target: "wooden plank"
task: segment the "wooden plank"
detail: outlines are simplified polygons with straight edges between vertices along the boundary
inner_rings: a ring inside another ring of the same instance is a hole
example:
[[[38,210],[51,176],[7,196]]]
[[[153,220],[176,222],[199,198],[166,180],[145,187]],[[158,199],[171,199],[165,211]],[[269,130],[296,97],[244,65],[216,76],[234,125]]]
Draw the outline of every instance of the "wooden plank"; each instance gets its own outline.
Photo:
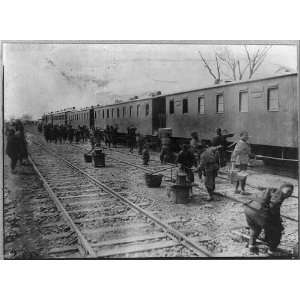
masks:
[[[74,181],[56,181],[52,179],[49,179],[49,182],[51,186],[57,186],[57,187],[61,186],[70,185],[74,184]],[[89,182],[88,180],[86,183],[82,182],[81,181],[80,185],[88,184]]]
[[[115,245],[120,244],[124,244],[129,243],[142,241],[149,240],[158,239],[167,238],[167,235],[163,233],[153,233],[155,234],[142,235],[129,237],[121,239],[114,239],[96,243],[91,245],[93,246],[91,247],[102,247]]]
[[[87,193],[94,193],[99,191],[99,189],[95,189],[85,190],[78,189],[74,191],[55,191],[58,196],[61,197],[61,195],[67,194],[66,197],[73,196],[77,196],[78,194],[78,192]],[[62,197],[64,197],[63,195]]]
[[[150,225],[146,223],[133,223],[135,224],[131,224],[125,225],[125,224],[121,226],[116,226],[102,227],[94,229],[83,229],[82,232],[86,235],[96,235],[105,234],[109,232],[118,232],[134,230],[138,230],[143,229],[150,228]]]
[[[96,212],[103,212],[112,209],[123,209],[130,210],[130,208],[123,205],[122,207],[121,202],[119,206],[115,205],[106,207],[102,207],[96,208],[98,207],[89,208],[85,208],[79,207],[76,209],[72,209],[68,210],[67,208],[68,213],[71,214],[81,212],[85,213]]]
[[[81,194],[79,195],[62,196],[59,196],[60,199],[65,199],[63,200],[67,199],[65,200],[70,199],[85,198],[94,197],[98,197],[98,201],[101,201],[101,199],[99,199],[99,194]],[[107,194],[106,195],[111,198],[113,197]]]
[[[120,219],[124,219],[130,217],[134,217],[138,215],[134,212],[133,213],[125,214],[127,215],[122,215],[118,214],[110,216],[88,217],[78,218],[73,221],[76,223],[91,222],[96,221],[109,220]]]
[[[78,190],[82,190],[96,187],[92,184],[88,185],[55,185],[51,186],[54,187],[52,188],[59,192],[61,190],[65,190],[63,191],[68,190],[73,191],[74,189]],[[99,190],[98,188],[97,190]]]
[[[120,247],[113,249],[109,249],[104,251],[100,251],[96,252],[97,257],[106,257],[118,255],[123,255],[131,253],[143,252],[148,251],[168,248],[180,245],[177,241],[170,240],[168,241],[162,241],[145,244],[129,245],[131,246],[124,247]]]
[[[68,210],[68,214],[69,213],[85,212],[89,213],[90,212],[100,212],[110,210],[115,208],[118,209],[123,208],[127,210],[128,210],[132,209],[124,204],[125,203],[120,202],[116,202],[116,204],[111,206],[106,207],[92,208],[80,208]],[[139,204],[141,207],[149,205],[148,201],[147,203],[143,203]]]
[[[56,254],[68,252],[75,252],[79,251],[77,246],[63,246],[65,247],[60,247],[51,249],[48,253],[49,254]]]
[[[97,198],[97,199],[86,200],[82,201],[73,201],[66,203],[65,202],[65,206],[69,206],[67,207],[72,208],[72,206],[80,205],[81,206],[93,205],[97,204],[101,204],[102,200]],[[113,204],[113,200],[109,200],[112,202]],[[106,201],[108,201],[107,199]]]
[[[67,228],[68,226],[68,224],[64,221],[59,221],[55,222],[45,222],[43,225],[43,223],[39,225],[42,228],[53,227],[57,227],[61,226],[66,225]]]
[[[65,197],[59,197],[62,199],[68,201],[63,201],[67,204],[73,205],[71,204],[85,203],[88,201],[96,201],[94,202],[106,201],[110,200],[111,201],[115,201],[114,198],[107,193],[103,194],[98,194],[99,193],[95,194],[87,194],[75,196]],[[79,198],[93,198],[93,197],[97,199],[91,200],[85,200],[83,201]],[[108,199],[103,199],[99,197],[104,196],[111,197]]]
[[[59,233],[55,233],[44,235],[43,236],[44,239],[51,240],[60,239],[69,237],[75,233],[73,232],[63,232]]]

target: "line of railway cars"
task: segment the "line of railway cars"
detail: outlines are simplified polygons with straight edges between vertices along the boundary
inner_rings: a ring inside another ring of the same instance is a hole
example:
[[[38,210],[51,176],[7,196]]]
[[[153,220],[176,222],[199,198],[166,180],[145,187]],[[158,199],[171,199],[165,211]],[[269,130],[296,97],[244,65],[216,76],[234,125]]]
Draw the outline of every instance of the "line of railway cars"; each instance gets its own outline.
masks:
[[[159,93],[147,98],[139,99],[103,106],[98,105],[78,110],[74,108],[44,115],[43,122],[57,124],[71,124],[72,126],[85,125],[91,128],[93,127],[104,128],[108,125],[118,126],[119,132],[125,133],[128,126],[132,125],[136,127],[140,133],[151,136],[156,135],[159,128],[172,128],[173,137],[179,139],[190,138],[190,132],[198,131],[200,139],[211,139],[215,134],[215,129],[219,127],[234,133],[236,140],[241,130],[248,130],[255,153],[264,155],[289,159],[298,159],[298,109],[297,86],[297,73],[288,73],[267,78],[219,84],[199,89],[186,91],[163,95]]]

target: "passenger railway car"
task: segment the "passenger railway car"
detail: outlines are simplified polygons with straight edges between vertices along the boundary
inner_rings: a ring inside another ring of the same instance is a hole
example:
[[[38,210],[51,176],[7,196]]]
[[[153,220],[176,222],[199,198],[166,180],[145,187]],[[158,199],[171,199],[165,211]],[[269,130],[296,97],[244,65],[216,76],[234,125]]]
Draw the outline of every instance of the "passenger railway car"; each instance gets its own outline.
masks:
[[[191,131],[197,131],[201,139],[211,139],[215,134],[215,129],[219,127],[235,134],[236,140],[242,130],[248,130],[250,137],[250,141],[256,154],[261,154],[279,157],[288,157],[297,158],[298,116],[297,83],[297,74],[288,74],[277,76],[261,79],[221,84],[197,90],[190,91],[171,94],[166,96],[166,126],[172,128],[174,137],[190,137]]]
[[[108,125],[111,126],[117,126],[119,132],[126,133],[129,126],[135,126],[139,132],[145,135],[155,135],[158,131],[159,128],[165,127],[166,123],[165,116],[165,97],[157,96],[147,98],[134,100],[105,106],[99,106],[95,107],[94,112],[95,127],[104,128]]]
[[[147,135],[157,135],[158,129],[167,127],[172,129],[173,137],[179,139],[188,139],[192,131],[197,131],[201,139],[210,139],[215,136],[215,129],[219,127],[235,134],[234,140],[237,140],[242,130],[247,130],[251,136],[250,140],[255,153],[275,157],[297,159],[298,143],[298,111],[297,88],[297,73],[290,73],[266,78],[220,84],[199,89],[162,95],[159,93],[147,98],[139,99],[102,106],[98,105],[78,110],[73,109],[67,113],[60,112],[44,116],[46,121],[55,123],[66,122],[74,127],[85,125],[90,128],[104,128],[108,125],[117,126],[119,132],[126,133],[128,126],[135,126],[138,132]]]
[[[73,110],[68,116],[68,124],[75,128],[79,127],[77,126],[82,126],[84,125],[89,128],[93,128],[94,126],[94,122],[93,118],[94,114],[94,110],[93,107],[87,107],[79,110]]]
[[[71,107],[73,108],[67,108],[60,111],[53,112],[43,115],[42,119],[43,123],[47,124],[58,125],[66,125],[69,123],[70,115],[75,109],[75,107]]]

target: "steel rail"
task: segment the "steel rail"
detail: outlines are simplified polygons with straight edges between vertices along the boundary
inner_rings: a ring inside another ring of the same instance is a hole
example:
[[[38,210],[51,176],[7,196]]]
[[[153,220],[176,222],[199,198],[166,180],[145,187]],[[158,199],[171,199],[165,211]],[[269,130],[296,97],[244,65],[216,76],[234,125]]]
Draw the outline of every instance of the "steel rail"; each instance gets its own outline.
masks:
[[[69,224],[70,227],[74,230],[77,235],[81,245],[85,251],[85,255],[86,254],[91,257],[94,258],[96,257],[96,253],[77,227],[68,213],[65,209],[60,201],[52,190],[51,188],[44,177],[40,172],[33,159],[30,155],[28,155],[28,159],[29,161],[32,165],[35,171],[41,180],[49,196],[54,202],[59,211],[60,211],[65,219]]]
[[[127,161],[121,160],[111,156],[110,154],[106,155],[111,159],[118,162],[132,166],[135,166],[133,167],[138,168],[152,174],[155,174],[163,172],[167,170],[170,170],[176,167],[177,166],[173,165],[170,167],[165,168],[155,171],[152,170],[148,168],[131,163]],[[81,148],[79,149],[84,149],[84,148],[80,146],[75,144],[70,144],[74,147]],[[123,154],[125,154],[119,151],[115,151]],[[151,160],[157,162],[159,162],[156,160]],[[106,146],[105,149],[108,149]],[[135,156],[134,154],[133,156]],[[138,157],[137,155],[136,157]]]
[[[259,190],[260,188],[256,186],[252,185],[248,183],[246,183],[246,185],[252,188],[257,189]],[[229,181],[229,179],[223,176],[218,175],[217,177],[227,181]],[[127,155],[121,151],[115,150],[116,149],[112,150],[110,148],[110,151],[114,151],[125,155]],[[292,195],[291,194],[290,198],[298,199],[300,197]],[[168,163],[168,165],[172,165],[170,166],[176,167],[176,164]],[[137,155],[130,153],[128,154],[133,156],[138,157]],[[154,161],[159,162],[158,160],[154,159],[151,160]],[[139,167],[138,165],[137,167]]]
[[[151,174],[151,170],[144,167],[139,166],[133,163],[128,162],[114,158],[110,156],[111,159],[119,162],[125,164],[133,166],[136,168],[139,168],[147,171]],[[237,202],[242,204],[247,205],[246,202],[243,201],[231,196],[217,192],[214,193],[219,196],[224,197],[232,201]],[[282,214],[281,216],[284,218],[294,222],[298,222],[298,219],[293,218]],[[218,178],[228,181],[228,178],[221,176],[218,175]],[[250,187],[255,189],[259,189],[257,187],[247,184]],[[82,147],[77,145],[72,145],[78,148],[83,149]],[[126,154],[119,151],[115,151],[125,155],[127,155]],[[295,196],[291,196],[291,198],[295,198],[297,199],[299,198]],[[197,184],[196,188],[201,189]],[[157,172],[152,172],[155,173]]]
[[[143,169],[143,170],[149,172],[150,174],[152,170],[144,167],[139,166],[133,163],[128,162],[114,158],[110,156],[110,158],[121,163],[133,166],[133,167]],[[237,202],[243,204],[247,204],[244,202],[234,197],[224,194],[217,192],[214,193],[219,196],[224,197],[232,201]],[[281,216],[284,218],[294,222],[298,222],[298,219],[293,218],[282,214]],[[225,177],[218,175],[218,178],[223,179],[221,180],[229,181],[229,179]],[[248,186],[255,189],[259,189],[257,188],[259,187],[253,186],[247,183]],[[82,146],[70,144],[74,147],[76,147],[82,149],[84,148],[80,147]],[[126,154],[120,151],[114,150],[110,150],[113,151],[126,155]],[[290,198],[293,198],[298,199],[298,197],[296,196],[290,196]],[[169,165],[176,166],[175,164],[168,163]],[[138,157],[137,155],[131,154],[130,155]],[[158,162],[160,162],[157,160],[152,160]],[[200,189],[199,185],[198,187],[197,185],[196,187]],[[167,177],[171,178],[170,176]]]
[[[140,166],[138,166],[132,163],[126,162],[113,158],[111,158],[117,161],[119,161],[125,164],[128,164],[136,167],[137,168],[143,169],[146,171],[147,169],[150,173],[152,171],[150,170]],[[117,152],[122,154],[127,155],[126,153],[123,152],[115,149],[109,148],[105,146],[104,149],[108,149],[108,150]],[[259,189],[259,187],[252,185],[248,183],[245,184],[250,187],[255,189]],[[216,177],[218,177],[224,180],[228,180],[229,182],[229,179],[225,177],[219,175]],[[176,164],[170,163],[166,163],[167,165],[172,166],[175,168],[176,166]],[[127,154],[136,157],[140,157],[139,156],[133,153],[129,153]],[[292,195],[291,194],[290,198],[298,199],[299,197]],[[150,161],[160,162],[157,159],[150,159]],[[80,146],[71,144],[71,145],[76,147],[81,148]],[[173,167],[169,168],[172,169],[172,168]]]
[[[205,249],[196,244],[196,243],[177,230],[165,223],[160,220],[152,214],[148,212],[144,209],[135,204],[128,200],[118,193],[113,190],[105,184],[94,178],[90,175],[76,166],[66,159],[56,154],[53,150],[49,150],[39,143],[33,142],[41,147],[46,151],[60,160],[66,163],[70,167],[77,171],[77,172],[82,174],[97,185],[103,190],[109,193],[119,200],[131,207],[151,220],[177,239],[180,243],[186,247],[191,250],[196,254],[201,257],[213,257],[213,255]]]

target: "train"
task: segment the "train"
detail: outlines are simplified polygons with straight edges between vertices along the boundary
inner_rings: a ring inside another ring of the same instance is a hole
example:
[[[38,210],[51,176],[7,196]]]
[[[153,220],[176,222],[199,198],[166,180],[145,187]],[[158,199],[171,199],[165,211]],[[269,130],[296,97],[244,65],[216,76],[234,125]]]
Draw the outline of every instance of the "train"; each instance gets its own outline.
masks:
[[[43,123],[62,124],[69,124],[75,127],[79,125],[85,125],[90,128],[104,128],[108,125],[117,126],[120,133],[126,133],[129,126],[135,126],[140,134],[156,137],[160,128],[171,128],[173,138],[179,141],[189,139],[191,132],[197,131],[200,139],[211,139],[215,134],[215,129],[219,127],[235,134],[236,140],[241,130],[249,131],[251,145],[255,153],[285,160],[298,160],[298,106],[297,83],[298,73],[288,73],[263,78],[216,84],[197,89],[165,94],[159,92],[140,99],[136,97],[132,100],[106,105],[97,105],[83,108],[78,110],[74,107],[46,114],[42,117]]]

